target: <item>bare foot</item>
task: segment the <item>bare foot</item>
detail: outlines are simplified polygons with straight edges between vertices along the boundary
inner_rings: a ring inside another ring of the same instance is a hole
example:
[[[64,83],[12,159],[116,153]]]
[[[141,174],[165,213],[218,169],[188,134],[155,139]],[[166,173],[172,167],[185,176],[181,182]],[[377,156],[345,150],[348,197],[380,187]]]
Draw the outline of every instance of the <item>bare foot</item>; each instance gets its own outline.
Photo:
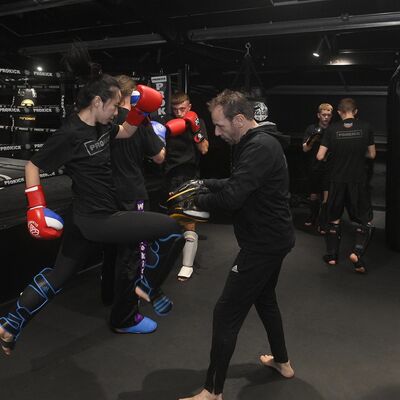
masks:
[[[360,274],[365,274],[367,271],[365,267],[358,256],[354,253],[351,253],[349,257],[350,261],[353,263],[355,272],[362,273]]]
[[[182,398],[178,400],[222,400],[222,394],[216,395],[212,393],[211,393],[205,389],[203,389],[200,393],[192,397]]]
[[[270,355],[261,355],[260,358],[261,363],[266,366],[269,367],[273,368],[279,372],[283,377],[288,378],[292,378],[294,375],[294,371],[291,366],[289,361],[285,363],[279,363],[274,361],[274,357]]]
[[[335,266],[338,262],[336,257],[328,254],[322,257],[324,262],[325,262],[329,265]]]
[[[140,298],[146,300],[144,301],[150,302],[150,298],[149,297],[141,288],[137,287],[135,287],[135,292]]]
[[[3,342],[13,342],[13,335],[12,335],[6,331],[0,326],[0,337]],[[9,348],[5,347],[2,343],[1,347],[5,354],[9,356],[10,354],[11,356],[12,348]]]

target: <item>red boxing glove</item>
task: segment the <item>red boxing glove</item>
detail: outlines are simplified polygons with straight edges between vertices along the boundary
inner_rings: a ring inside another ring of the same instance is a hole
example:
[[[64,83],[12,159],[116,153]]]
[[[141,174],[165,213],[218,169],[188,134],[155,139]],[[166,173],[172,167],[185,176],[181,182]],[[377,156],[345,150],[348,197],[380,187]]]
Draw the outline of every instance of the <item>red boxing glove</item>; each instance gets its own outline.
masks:
[[[188,111],[183,118],[189,125],[193,134],[194,142],[199,143],[205,140],[205,136],[202,134],[201,129],[200,121],[198,116],[195,112],[191,111]]]
[[[141,124],[148,114],[135,107],[131,107],[131,108],[128,113],[125,122],[126,122],[131,125],[135,126],[139,126]]]
[[[173,137],[182,135],[185,132],[186,128],[186,123],[184,119],[180,118],[169,120],[165,125],[169,131],[171,137],[172,136]]]
[[[161,105],[163,100],[162,94],[156,90],[150,87],[142,85],[137,85],[137,89],[132,92],[131,97],[131,109],[127,115],[126,122],[131,125],[136,126],[140,125],[149,113],[156,111]]]
[[[41,185],[26,188],[25,192],[28,201],[27,224],[28,229],[31,236],[37,239],[47,239],[47,240],[59,238],[62,234],[64,225],[63,220],[58,214],[47,208],[43,190]]]

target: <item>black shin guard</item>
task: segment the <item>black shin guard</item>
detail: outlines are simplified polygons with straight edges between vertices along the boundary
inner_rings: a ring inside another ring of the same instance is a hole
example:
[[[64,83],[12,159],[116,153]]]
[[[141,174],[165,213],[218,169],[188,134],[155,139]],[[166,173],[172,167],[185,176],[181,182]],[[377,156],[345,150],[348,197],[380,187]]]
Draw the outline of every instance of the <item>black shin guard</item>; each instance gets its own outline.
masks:
[[[337,262],[340,244],[341,236],[341,231],[340,224],[329,223],[328,226],[325,237],[327,253],[323,258],[325,262],[329,263],[329,261],[333,261]]]
[[[135,284],[148,295],[153,305],[155,312],[160,315],[166,315],[172,307],[172,303],[162,292],[160,288],[162,284],[168,276],[176,260],[182,251],[185,243],[185,240],[181,234],[173,234],[167,237],[157,240],[147,247],[145,268],[141,268],[139,276]]]
[[[375,228],[372,225],[369,224],[365,225],[360,225],[356,227],[355,234],[355,242],[353,250],[353,253],[357,255],[358,259],[359,258],[364,255],[367,248],[369,244],[373,234]]]
[[[57,294],[61,289],[54,288],[48,279],[48,275],[54,270],[51,268],[44,268],[41,272],[34,276],[33,281],[28,285],[19,298],[16,304],[15,309],[11,311],[4,317],[0,317],[0,325],[9,333],[13,335],[13,341],[7,346],[10,348],[14,347],[15,342],[18,338],[23,328],[29,320]]]
[[[309,224],[315,224],[315,223],[317,220],[319,214],[320,208],[320,203],[319,199],[315,199],[317,200],[310,200],[309,205],[310,209],[310,213],[308,218],[307,219],[306,223]]]
[[[318,217],[317,223],[318,227],[318,231],[325,234],[328,229],[328,224],[327,207],[327,203],[321,203],[321,205]]]

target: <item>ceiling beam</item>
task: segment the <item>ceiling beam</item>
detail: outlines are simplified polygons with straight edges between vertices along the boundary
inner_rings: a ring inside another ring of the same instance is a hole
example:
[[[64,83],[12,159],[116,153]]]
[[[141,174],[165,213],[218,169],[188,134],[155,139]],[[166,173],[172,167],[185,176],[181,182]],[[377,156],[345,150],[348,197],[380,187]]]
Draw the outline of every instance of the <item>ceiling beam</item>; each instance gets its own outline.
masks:
[[[163,44],[168,42],[160,35],[158,34],[145,34],[141,35],[118,37],[108,38],[99,40],[85,41],[81,41],[79,42],[89,50],[94,50],[116,48],[131,47],[149,45]],[[26,56],[30,56],[44,54],[64,53],[69,50],[71,46],[71,42],[63,43],[26,47],[19,49],[19,54]]]
[[[193,42],[202,42],[211,40],[253,37],[285,35],[304,33],[359,30],[365,29],[400,27],[400,12],[389,13],[371,14],[350,16],[346,14],[339,17],[299,20],[258,24],[240,25],[200,29],[196,29],[188,31],[188,39]],[[89,50],[155,45],[168,43],[164,36],[156,33],[148,34],[109,38],[101,40],[81,41]],[[64,52],[70,47],[70,43],[60,43],[47,45],[24,47],[19,49],[19,53],[26,56],[44,54],[50,54]]]
[[[239,25],[231,26],[197,29],[188,31],[188,38],[193,41],[201,41],[238,38],[284,35],[304,33],[340,31],[345,31],[365,29],[398,27],[400,24],[400,12],[394,12],[392,13],[384,13],[360,15],[350,15],[346,14],[336,17],[275,22],[270,22],[258,24]]]
[[[0,5],[0,17],[10,15],[20,14],[33,11],[38,11],[46,9],[59,7],[77,4],[91,2],[94,0],[30,0],[23,0],[21,1],[15,1]]]

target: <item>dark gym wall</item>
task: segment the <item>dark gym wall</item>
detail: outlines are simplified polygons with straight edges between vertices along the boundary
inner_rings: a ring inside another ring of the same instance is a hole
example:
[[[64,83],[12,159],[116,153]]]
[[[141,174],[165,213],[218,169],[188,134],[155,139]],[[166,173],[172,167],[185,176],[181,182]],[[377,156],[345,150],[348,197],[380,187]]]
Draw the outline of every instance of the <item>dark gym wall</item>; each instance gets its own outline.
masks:
[[[355,94],[350,92],[337,95],[331,95],[328,88],[326,88],[326,94],[307,94],[307,90],[301,93],[285,94],[272,94],[268,96],[269,119],[277,123],[280,130],[285,133],[303,133],[308,125],[316,121],[316,116],[318,105],[323,102],[331,103],[334,108],[334,120],[339,118],[336,112],[340,99],[347,97],[351,97],[355,99],[359,107],[358,117],[367,121],[373,126],[377,135],[386,137],[386,92],[377,92],[371,95],[369,91],[364,94]],[[312,91],[312,87],[310,87],[308,93]]]

